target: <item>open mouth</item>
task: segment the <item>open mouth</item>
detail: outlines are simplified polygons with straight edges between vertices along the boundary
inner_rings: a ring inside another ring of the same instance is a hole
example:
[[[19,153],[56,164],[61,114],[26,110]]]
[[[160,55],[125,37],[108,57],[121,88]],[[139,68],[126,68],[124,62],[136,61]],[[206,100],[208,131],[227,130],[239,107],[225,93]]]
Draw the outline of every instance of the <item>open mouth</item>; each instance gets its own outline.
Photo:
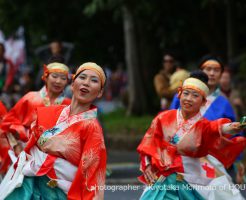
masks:
[[[83,93],[89,93],[89,90],[85,88],[81,88],[80,91]]]

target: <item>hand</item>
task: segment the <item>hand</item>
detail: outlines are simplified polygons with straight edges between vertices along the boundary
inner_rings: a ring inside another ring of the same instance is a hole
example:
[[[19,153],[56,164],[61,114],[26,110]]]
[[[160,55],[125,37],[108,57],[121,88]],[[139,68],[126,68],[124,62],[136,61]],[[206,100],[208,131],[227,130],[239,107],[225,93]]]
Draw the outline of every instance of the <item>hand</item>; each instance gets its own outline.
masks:
[[[156,174],[157,174],[157,171],[154,171],[152,166],[150,165],[148,165],[143,173],[144,176],[148,184],[154,184],[155,182],[158,178]]]
[[[14,151],[16,156],[17,156],[22,152],[23,148],[21,144],[19,142],[18,144],[14,146]]]
[[[246,127],[241,126],[243,125],[238,122],[233,122],[231,123],[223,124],[222,127],[222,132],[224,133],[228,133],[233,134],[241,132]]]
[[[243,126],[242,125],[240,122],[233,122],[231,128],[232,126],[232,130],[233,132],[237,132],[237,133],[242,131],[246,128]]]
[[[242,178],[244,178],[245,168],[243,164],[241,163],[237,165],[237,170],[236,179],[236,183],[241,184],[243,184],[244,179]]]

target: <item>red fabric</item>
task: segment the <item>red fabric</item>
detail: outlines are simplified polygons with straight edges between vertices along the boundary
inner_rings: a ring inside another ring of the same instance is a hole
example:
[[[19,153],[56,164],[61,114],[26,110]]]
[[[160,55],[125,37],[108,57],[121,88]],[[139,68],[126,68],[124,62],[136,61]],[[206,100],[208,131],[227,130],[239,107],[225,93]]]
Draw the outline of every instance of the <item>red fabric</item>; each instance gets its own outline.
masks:
[[[10,160],[8,155],[8,151],[10,148],[8,141],[4,134],[0,131],[0,174],[6,172],[10,163]],[[7,110],[1,101],[0,102],[0,124],[4,116],[7,112]]]
[[[0,122],[1,122],[4,116],[7,112],[7,110],[3,103],[0,101]]]
[[[194,125],[178,144],[174,145],[169,142],[175,134],[177,130],[177,122],[176,118],[177,112],[176,110],[170,110],[159,114],[153,121],[137,149],[140,155],[141,163],[144,163],[143,155],[148,155],[151,159],[151,164],[160,171],[160,174],[166,176],[176,172],[184,172],[181,155],[188,156],[196,158],[205,156],[209,154],[215,157],[227,167],[229,167],[234,161],[238,155],[246,147],[246,139],[243,137],[236,137],[232,139],[228,139],[228,134],[221,134],[220,128],[222,124],[230,122],[228,119],[221,119],[213,121],[209,121],[203,118],[197,122]],[[141,180],[145,181],[143,176]],[[143,169],[144,171],[144,166],[141,165]]]
[[[0,125],[0,130],[2,134],[2,140],[6,141],[4,142],[0,142],[0,157],[2,154],[2,159],[5,164],[2,166],[0,166],[0,170],[6,172],[7,169],[10,163],[11,163],[10,158],[8,155],[8,151],[10,148],[7,141],[6,134],[13,133],[13,134],[18,133],[20,141],[27,142],[29,137],[28,131],[31,125],[36,119],[36,108],[45,106],[39,92],[29,92],[19,100],[13,108],[4,116],[2,121]],[[71,101],[70,99],[66,98],[65,98],[62,103],[64,105],[69,105]]]
[[[55,179],[57,178],[53,167],[55,161],[57,157],[50,155],[48,155],[45,161],[39,170],[36,174],[38,176],[42,176],[47,174],[51,179]]]
[[[202,167],[206,172],[206,177],[211,178],[216,178],[216,174],[215,169],[213,166],[209,166],[208,163],[204,163],[202,166]]]
[[[27,133],[27,131],[30,127],[32,123],[36,120],[36,113],[35,111],[37,107],[41,107],[45,106],[43,102],[43,100],[40,96],[39,92],[29,92],[16,103],[16,104],[8,113],[4,118],[0,127],[5,134],[8,134],[8,132],[15,133],[17,132],[19,135],[21,140],[25,142],[28,140],[29,136]],[[69,105],[71,101],[70,99],[65,98],[63,102],[62,101],[62,105]]]
[[[67,198],[70,200],[90,200],[94,198],[102,199],[103,193],[103,188],[100,189],[96,186],[104,186],[106,169],[106,150],[104,144],[102,131],[101,127],[96,118],[94,119],[86,120],[76,123],[69,127],[61,133],[57,135],[52,137],[52,139],[55,145],[62,142],[63,138],[66,138],[67,140],[74,141],[74,144],[70,145],[71,150],[68,149],[67,153],[65,154],[56,149],[52,150],[50,149],[46,151],[49,155],[59,157],[65,159],[74,165],[79,167],[75,177],[69,190]],[[32,135],[26,146],[25,151],[30,154],[30,150],[36,143],[41,134],[46,130],[52,128],[56,123],[60,114],[64,107],[62,106],[50,106],[50,107],[37,108],[37,117],[36,126],[32,130]],[[41,172],[43,173],[45,170]]]
[[[8,69],[7,76],[4,86],[4,89],[5,91],[9,89],[9,87],[13,82],[14,77],[16,72],[14,64],[8,59],[5,59],[6,65]]]

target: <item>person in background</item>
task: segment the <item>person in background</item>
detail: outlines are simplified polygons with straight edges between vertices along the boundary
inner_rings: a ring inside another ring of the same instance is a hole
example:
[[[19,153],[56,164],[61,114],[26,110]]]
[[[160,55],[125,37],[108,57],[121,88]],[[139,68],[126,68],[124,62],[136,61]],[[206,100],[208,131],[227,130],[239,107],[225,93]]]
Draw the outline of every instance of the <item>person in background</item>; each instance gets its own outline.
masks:
[[[220,118],[228,118],[232,120],[233,121],[237,120],[236,119],[235,113],[230,103],[226,97],[222,94],[220,89],[219,86],[219,82],[222,74],[224,70],[224,66],[219,58],[209,55],[208,56],[204,56],[201,60],[199,66],[200,69],[208,75],[209,81],[208,79],[209,94],[207,97],[207,101],[205,105],[202,107],[201,112],[204,117],[209,120],[214,120]],[[177,96],[178,95],[175,95],[171,104],[170,109],[178,109],[180,105],[180,102]]]
[[[231,72],[227,67],[222,74],[220,80],[220,89],[222,93],[226,97],[228,98],[233,107],[235,112],[236,112],[237,120],[239,120],[243,115],[244,112],[245,114],[245,107],[242,100],[240,96],[240,92],[232,85],[232,76]]]
[[[169,89],[170,85],[170,76],[175,72],[176,68],[176,61],[174,55],[170,53],[166,53],[168,54],[164,54],[163,58],[163,62],[162,69],[155,75],[154,80],[154,84],[155,90],[157,94],[160,98],[161,106],[161,110],[166,110],[170,105],[172,99],[175,93],[174,91],[170,91]]]
[[[10,200],[19,199],[25,200],[36,199],[63,200],[63,199],[76,200],[90,200],[95,199],[102,200],[104,197],[104,188],[106,169],[106,151],[102,129],[97,119],[97,109],[92,103],[98,98],[102,97],[106,80],[106,76],[102,68],[95,63],[88,62],[80,66],[73,77],[72,86],[73,96],[70,106],[59,106],[41,107],[37,109],[37,119],[31,130],[31,137],[25,149],[20,155],[18,161],[14,177],[12,179],[13,171],[11,168],[0,186],[0,199]],[[23,180],[16,183],[22,176]]]
[[[29,131],[31,125],[36,119],[36,114],[35,110],[39,107],[55,105],[66,105],[70,104],[71,99],[65,98],[63,92],[65,87],[68,81],[69,68],[65,65],[57,62],[53,62],[47,65],[44,65],[44,73],[42,77],[46,85],[39,91],[33,91],[29,92],[20,99],[16,104],[4,117],[1,123],[0,128],[0,133],[1,137],[5,136],[8,140],[8,150],[12,148],[17,156],[25,145],[28,140],[30,136]],[[10,159],[7,155],[9,151],[5,151],[0,154],[4,154],[5,159],[2,164],[0,170],[2,169],[2,173],[5,173],[10,163]],[[52,59],[55,60],[55,58]]]
[[[59,62],[67,64],[65,61],[63,54],[63,49],[62,42],[59,40],[54,40],[49,44],[49,48],[47,52],[46,50],[43,56],[41,53],[41,59],[43,62],[44,63],[50,63],[50,58],[54,57],[59,58]],[[43,73],[43,69],[42,67],[38,70],[38,74],[36,76],[35,87],[38,91],[42,86],[42,83],[41,78]]]
[[[4,44],[2,43],[0,43],[0,90],[3,92],[8,92],[9,89],[13,81],[15,73],[15,68],[12,62],[4,57],[5,49]]]

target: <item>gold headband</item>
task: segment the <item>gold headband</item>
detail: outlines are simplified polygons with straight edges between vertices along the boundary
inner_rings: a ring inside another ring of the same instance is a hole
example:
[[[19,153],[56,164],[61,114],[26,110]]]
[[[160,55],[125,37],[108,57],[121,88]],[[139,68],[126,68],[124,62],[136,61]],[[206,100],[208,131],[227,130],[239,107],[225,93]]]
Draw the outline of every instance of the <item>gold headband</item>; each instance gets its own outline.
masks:
[[[221,68],[221,66],[219,62],[215,60],[208,60],[202,64],[201,68],[203,69],[208,66],[213,66]]]
[[[100,66],[95,63],[91,62],[87,62],[87,63],[82,64],[78,69],[73,77],[73,79],[79,74],[83,71],[86,70],[91,70],[97,73],[100,79],[102,86],[104,86],[106,80],[106,76],[103,70]]]
[[[209,93],[209,89],[207,85],[198,79],[194,78],[189,78],[185,80],[183,84],[182,89],[193,89],[200,93],[202,96],[206,98],[206,97]]]
[[[62,73],[68,76],[69,70],[69,68],[65,65],[61,63],[53,62],[55,63],[51,63],[47,65],[44,65],[44,73],[42,77],[43,81],[48,75],[48,74],[56,72],[58,73]]]

